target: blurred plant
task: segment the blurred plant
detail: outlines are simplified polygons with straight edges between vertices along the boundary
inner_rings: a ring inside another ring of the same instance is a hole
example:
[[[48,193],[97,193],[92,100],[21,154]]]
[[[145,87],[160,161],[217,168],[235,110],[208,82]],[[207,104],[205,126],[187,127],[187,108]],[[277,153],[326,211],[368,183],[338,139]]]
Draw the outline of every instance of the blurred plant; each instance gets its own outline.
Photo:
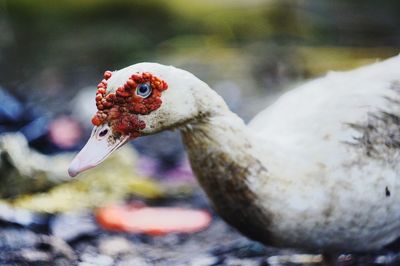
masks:
[[[159,184],[147,178],[137,176],[132,165],[136,160],[136,153],[128,146],[123,148],[97,168],[82,174],[79,178],[67,183],[62,184],[55,187],[46,192],[39,193],[28,195],[22,195],[7,202],[14,206],[36,211],[53,213],[74,210],[81,210],[100,206],[117,201],[121,201],[131,195],[149,199],[154,199],[164,195],[164,188]],[[59,170],[66,170],[64,167]]]

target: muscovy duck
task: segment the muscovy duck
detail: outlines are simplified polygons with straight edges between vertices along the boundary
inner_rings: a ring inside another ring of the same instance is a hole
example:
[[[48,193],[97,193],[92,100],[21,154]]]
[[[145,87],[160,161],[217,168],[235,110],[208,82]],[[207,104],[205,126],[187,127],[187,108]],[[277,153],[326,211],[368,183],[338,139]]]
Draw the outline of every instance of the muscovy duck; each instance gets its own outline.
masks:
[[[174,67],[151,63],[139,63],[115,72],[106,71],[103,79],[98,86],[96,97],[97,112],[92,119],[94,126],[90,139],[70,165],[69,172],[72,176],[97,165],[111,153],[128,141],[138,137],[176,128],[180,130],[194,173],[220,216],[245,235],[267,245],[299,248],[332,254],[340,251],[357,252],[377,250],[397,239],[400,235],[400,55],[387,60],[346,72],[331,72],[324,77],[313,80],[283,95],[272,105],[260,113],[246,125],[238,116],[230,111],[222,98],[205,83],[190,73]]]

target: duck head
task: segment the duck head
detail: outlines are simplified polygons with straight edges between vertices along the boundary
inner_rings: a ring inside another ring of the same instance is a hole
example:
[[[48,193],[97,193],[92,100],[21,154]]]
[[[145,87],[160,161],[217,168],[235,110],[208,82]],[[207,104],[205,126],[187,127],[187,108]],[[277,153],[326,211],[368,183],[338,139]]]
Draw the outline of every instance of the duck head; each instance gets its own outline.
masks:
[[[83,171],[94,167],[103,161],[114,151],[129,141],[144,135],[149,135],[167,129],[178,127],[188,122],[199,113],[199,106],[194,95],[201,96],[204,88],[208,86],[190,73],[174,67],[151,63],[141,63],[113,72],[107,70],[104,74],[104,79],[98,84],[95,99],[97,110],[92,119],[93,128],[90,138],[87,143],[70,164],[68,171],[70,176],[75,176]]]

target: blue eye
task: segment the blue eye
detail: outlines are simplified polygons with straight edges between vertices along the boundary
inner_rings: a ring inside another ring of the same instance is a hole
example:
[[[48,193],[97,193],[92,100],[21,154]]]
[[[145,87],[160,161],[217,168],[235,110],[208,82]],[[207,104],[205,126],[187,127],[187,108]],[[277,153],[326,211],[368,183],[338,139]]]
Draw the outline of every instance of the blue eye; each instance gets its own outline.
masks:
[[[136,88],[136,94],[141,97],[144,98],[145,98],[149,97],[152,91],[151,85],[148,83],[141,83],[143,84],[139,84]]]

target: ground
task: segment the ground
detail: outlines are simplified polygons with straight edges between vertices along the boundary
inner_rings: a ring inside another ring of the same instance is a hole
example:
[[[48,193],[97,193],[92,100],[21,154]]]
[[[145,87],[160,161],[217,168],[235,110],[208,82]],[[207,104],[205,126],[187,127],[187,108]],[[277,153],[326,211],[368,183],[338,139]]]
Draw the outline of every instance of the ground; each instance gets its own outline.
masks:
[[[5,221],[0,225],[0,265],[74,265],[85,266],[94,265],[98,266],[125,265],[145,266],[150,265],[162,266],[167,265],[193,265],[197,266],[220,265],[232,266],[237,265],[318,265],[321,258],[318,254],[305,255],[298,251],[267,247],[243,237],[214,214],[212,223],[206,230],[192,234],[171,234],[163,236],[153,236],[106,231],[98,226],[91,212],[84,212],[53,215],[38,215],[31,224],[23,226]],[[379,254],[358,257],[358,263],[352,256],[342,256],[339,265],[399,265],[400,257],[397,252],[383,251]],[[150,203],[159,205],[176,206],[193,206],[211,211],[203,195],[199,194],[191,197]]]

